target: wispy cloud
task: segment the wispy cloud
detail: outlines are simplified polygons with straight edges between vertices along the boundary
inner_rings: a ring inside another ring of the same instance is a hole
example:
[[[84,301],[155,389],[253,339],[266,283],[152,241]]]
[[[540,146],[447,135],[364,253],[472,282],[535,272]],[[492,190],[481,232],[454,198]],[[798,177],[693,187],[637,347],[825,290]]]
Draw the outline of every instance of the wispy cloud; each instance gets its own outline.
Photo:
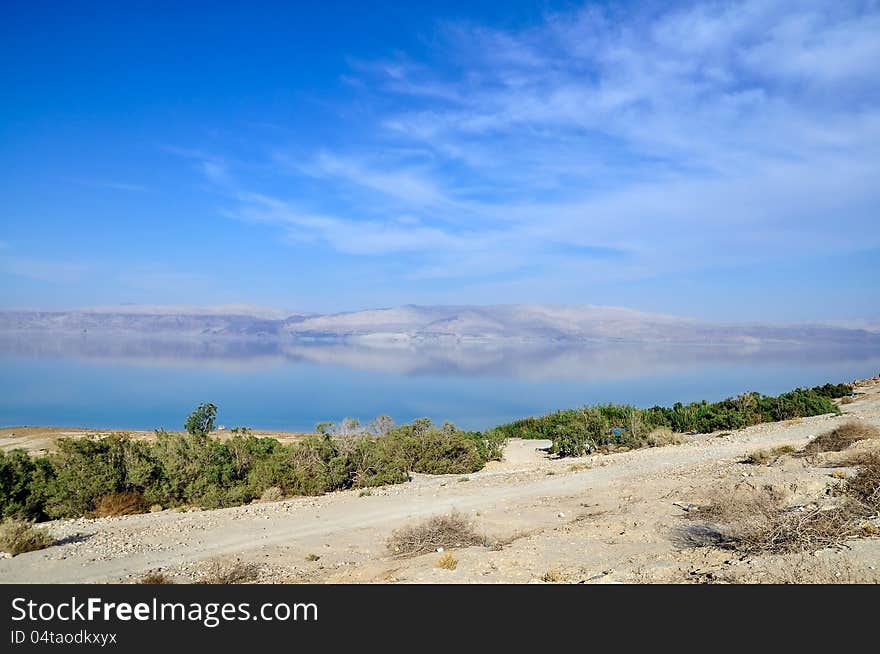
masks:
[[[374,130],[352,140],[353,146],[288,157],[277,143],[270,147],[275,174],[232,179],[226,169],[202,167],[207,178],[228,185],[227,216],[277,225],[290,242],[320,242],[344,255],[416,254],[409,273],[415,277],[483,275],[540,268],[547,281],[583,274],[593,279],[634,278],[705,267],[774,260],[796,249],[801,256],[880,246],[875,213],[880,200],[880,78],[875,69],[880,57],[880,7],[875,2],[746,0],[615,10],[592,4],[570,12],[549,14],[539,25],[513,32],[460,23],[440,26],[431,52],[418,61],[411,55],[353,65],[354,91],[380,97]],[[297,188],[286,194],[285,177]],[[618,257],[609,267],[607,252]]]
[[[149,187],[139,184],[101,179],[77,179],[70,179],[73,183],[83,186],[99,189],[118,191],[142,193],[150,191]]]

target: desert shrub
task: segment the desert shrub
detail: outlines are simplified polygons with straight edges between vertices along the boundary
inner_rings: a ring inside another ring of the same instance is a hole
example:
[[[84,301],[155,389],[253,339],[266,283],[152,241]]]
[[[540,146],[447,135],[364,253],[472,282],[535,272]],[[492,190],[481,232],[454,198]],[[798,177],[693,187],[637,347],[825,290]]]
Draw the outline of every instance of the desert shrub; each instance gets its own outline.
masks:
[[[504,450],[507,444],[508,438],[503,432],[497,429],[492,429],[486,432],[467,432],[467,436],[474,441],[477,450],[480,457],[484,462],[493,461],[499,461],[502,459]]]
[[[450,552],[445,552],[438,560],[435,566],[442,569],[451,570],[455,570],[457,567],[458,561]]]
[[[129,491],[127,492],[116,492],[106,495],[99,500],[95,509],[92,514],[95,517],[106,517],[138,514],[147,512],[150,506],[142,493],[135,491]]]
[[[50,464],[45,457],[32,458],[24,449],[16,449],[9,452],[0,451],[0,519],[11,517],[41,519],[45,517],[43,509],[47,480],[52,473]]]
[[[563,583],[566,581],[566,577],[564,573],[557,569],[551,569],[544,573],[544,574],[540,579],[546,583]]]
[[[137,583],[148,585],[169,585],[174,584],[173,579],[160,571],[155,571],[147,573],[139,579]]]
[[[803,448],[802,452],[807,455],[812,455],[824,452],[831,452],[842,451],[858,441],[876,438],[880,438],[880,430],[871,425],[855,421],[851,421],[814,438]]]
[[[31,521],[14,518],[8,518],[0,524],[0,549],[14,556],[23,553],[44,549],[54,544],[54,539],[44,530],[35,526]]]
[[[747,454],[744,462],[756,465],[765,465],[773,461],[775,457],[768,450],[760,449]]]
[[[271,486],[263,491],[260,497],[260,502],[274,502],[282,500],[284,497],[284,493],[279,487],[275,486]]]
[[[483,544],[485,540],[477,531],[469,519],[457,512],[453,512],[446,515],[435,516],[417,525],[405,527],[393,532],[386,544],[390,552],[397,557],[411,557],[435,551],[439,548],[450,549]]]
[[[857,473],[846,481],[843,489],[845,494],[866,508],[868,512],[875,513],[880,512],[880,454],[876,453],[866,454],[860,460]]]
[[[781,456],[785,454],[791,454],[797,450],[791,445],[783,445],[769,450],[761,449],[751,452],[746,457],[744,462],[757,465],[766,465],[775,461]]]
[[[704,401],[687,404],[677,403],[670,407],[655,406],[647,409],[611,404],[557,411],[543,416],[526,418],[494,428],[507,437],[553,439],[553,451],[561,456],[578,456],[595,450],[643,447],[657,442],[649,435],[656,430],[665,428],[677,433],[709,433],[714,431],[738,429],[755,424],[823,414],[837,414],[841,411],[831,399],[852,388],[845,385],[828,385],[811,389],[799,389],[774,397],[752,392],[712,403]]]
[[[702,532],[706,540],[702,544],[736,550],[745,554],[758,554],[814,551],[827,547],[840,545],[848,539],[863,534],[857,512],[847,503],[825,507],[805,508],[785,506],[783,497],[770,488],[754,489],[750,487],[739,487],[733,492],[722,491],[716,494],[718,498],[708,505],[690,511],[687,517],[704,523],[684,528],[684,532],[693,539]]]
[[[414,420],[411,424],[398,426],[385,437],[393,441],[393,447],[398,453],[407,469],[420,473],[433,474],[458,474],[474,472],[482,468],[485,462],[481,456],[474,439],[448,422],[439,427],[434,426],[428,418]]]
[[[837,384],[826,383],[825,385],[813,387],[811,390],[818,395],[831,399],[845,398],[851,396],[853,392],[853,385],[843,383]]]
[[[676,434],[669,427],[657,427],[646,435],[647,445],[651,447],[660,447],[670,445],[677,445],[681,444],[685,441],[680,434]]]
[[[590,438],[590,434],[583,428],[575,424],[559,424],[554,429],[552,435],[552,442],[551,453],[555,454],[561,457],[574,457],[581,456],[594,450],[595,446],[594,442]]]
[[[253,563],[249,563],[237,560],[230,560],[221,559],[208,562],[201,574],[197,583],[202,584],[220,584],[225,585],[254,583],[258,580],[260,572],[260,565]]]
[[[365,488],[408,481],[407,463],[396,440],[387,435],[378,437],[343,437],[337,440],[340,459],[337,465],[341,465],[344,470],[343,487]]]
[[[44,511],[52,518],[76,517],[84,515],[94,510],[100,498],[125,489],[125,459],[124,450],[128,439],[121,435],[114,435],[103,438],[88,437],[76,439],[68,438],[58,440],[57,451],[49,456],[54,474],[48,481]]]

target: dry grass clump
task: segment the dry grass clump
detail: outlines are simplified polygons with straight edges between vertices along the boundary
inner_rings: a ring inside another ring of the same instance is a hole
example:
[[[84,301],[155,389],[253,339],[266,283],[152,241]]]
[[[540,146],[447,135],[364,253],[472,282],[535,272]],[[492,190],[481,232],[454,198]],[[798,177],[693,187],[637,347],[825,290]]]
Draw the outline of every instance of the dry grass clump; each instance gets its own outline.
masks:
[[[152,585],[169,585],[174,584],[174,581],[168,576],[160,571],[152,571],[144,575],[138,582],[139,584]]]
[[[115,492],[104,496],[100,499],[95,509],[91,515],[98,518],[146,513],[150,510],[150,506],[141,492]]]
[[[203,584],[221,584],[225,585],[240,584],[247,584],[256,582],[259,576],[260,566],[254,563],[248,563],[237,560],[214,560],[209,563],[207,568],[203,572],[198,583]]]
[[[546,583],[562,583],[566,581],[566,576],[562,572],[557,569],[551,569],[544,573],[541,579]]]
[[[446,515],[435,516],[417,525],[405,527],[393,532],[386,544],[391,553],[397,557],[411,557],[434,551],[441,547],[446,549],[484,544],[485,538],[478,533],[469,519],[457,512],[453,512]]]
[[[880,430],[871,425],[856,421],[852,421],[814,438],[803,448],[802,453],[806,455],[812,455],[824,452],[838,452],[846,449],[853,444],[859,441],[870,439],[880,438]]]
[[[665,427],[660,427],[651,431],[646,437],[648,446],[653,447],[658,447],[670,445],[678,445],[685,442],[682,436]]]
[[[843,493],[848,497],[867,509],[867,514],[880,512],[880,453],[864,453],[860,459],[857,473],[846,481],[843,487]]]
[[[859,519],[863,514],[850,500],[828,507],[786,507],[783,495],[769,487],[759,489],[740,487],[729,493],[718,493],[719,498],[708,505],[689,512],[689,517],[704,522],[686,528],[677,536],[681,544],[695,546],[712,546],[735,550],[747,554],[758,554],[812,551],[840,545],[848,539],[862,535],[864,531]]]
[[[34,526],[32,522],[25,520],[10,518],[0,523],[0,550],[15,556],[22,553],[44,549],[54,544],[55,540],[45,531]]]
[[[768,450],[762,449],[754,451],[747,455],[745,462],[757,465],[767,465],[775,461],[782,455],[794,453],[796,450],[792,445],[784,445]]]
[[[435,566],[442,569],[451,570],[455,570],[459,561],[450,553],[446,552],[439,558]]]
[[[277,486],[272,486],[265,489],[260,497],[260,502],[274,502],[279,501],[284,499],[284,494],[282,490]]]
[[[877,528],[864,520],[880,513],[880,453],[861,453],[857,472],[832,490],[837,497],[837,503],[829,506],[787,507],[783,496],[770,487],[759,489],[741,486],[730,492],[716,493],[717,499],[710,504],[690,511],[688,516],[704,523],[690,525],[678,534],[678,539],[682,545],[723,547],[749,554],[808,552],[841,545],[847,540],[877,534]]]

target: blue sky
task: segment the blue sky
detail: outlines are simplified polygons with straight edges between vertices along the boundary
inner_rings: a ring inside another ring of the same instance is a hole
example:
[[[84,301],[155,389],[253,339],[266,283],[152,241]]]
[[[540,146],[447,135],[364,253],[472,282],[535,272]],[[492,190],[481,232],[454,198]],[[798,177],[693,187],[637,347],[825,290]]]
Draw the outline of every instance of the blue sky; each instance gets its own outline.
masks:
[[[0,28],[0,194],[0,307],[69,307],[117,304],[252,304],[313,311],[333,311],[402,304],[543,302],[609,304],[715,319],[827,320],[880,318],[880,37],[880,4],[873,1],[642,3],[470,2],[462,3],[5,3]]]

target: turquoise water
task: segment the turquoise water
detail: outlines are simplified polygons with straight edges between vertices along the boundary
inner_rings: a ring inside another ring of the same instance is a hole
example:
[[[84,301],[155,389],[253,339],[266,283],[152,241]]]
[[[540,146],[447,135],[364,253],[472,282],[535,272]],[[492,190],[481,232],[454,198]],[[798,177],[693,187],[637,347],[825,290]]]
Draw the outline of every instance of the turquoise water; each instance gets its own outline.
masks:
[[[49,346],[18,343],[0,350],[0,425],[48,425],[124,429],[180,428],[188,412],[201,401],[219,405],[218,423],[228,426],[244,425],[260,429],[311,430],[317,422],[353,416],[364,420],[387,413],[400,423],[423,415],[438,421],[449,420],[465,428],[480,429],[517,418],[584,404],[615,402],[645,406],[703,399],[715,400],[750,389],[773,394],[796,387],[868,377],[880,373],[880,351],[862,348],[782,348],[776,349],[689,347],[576,347],[553,344],[503,347],[449,345],[368,347],[341,344],[203,343],[54,343]]]

